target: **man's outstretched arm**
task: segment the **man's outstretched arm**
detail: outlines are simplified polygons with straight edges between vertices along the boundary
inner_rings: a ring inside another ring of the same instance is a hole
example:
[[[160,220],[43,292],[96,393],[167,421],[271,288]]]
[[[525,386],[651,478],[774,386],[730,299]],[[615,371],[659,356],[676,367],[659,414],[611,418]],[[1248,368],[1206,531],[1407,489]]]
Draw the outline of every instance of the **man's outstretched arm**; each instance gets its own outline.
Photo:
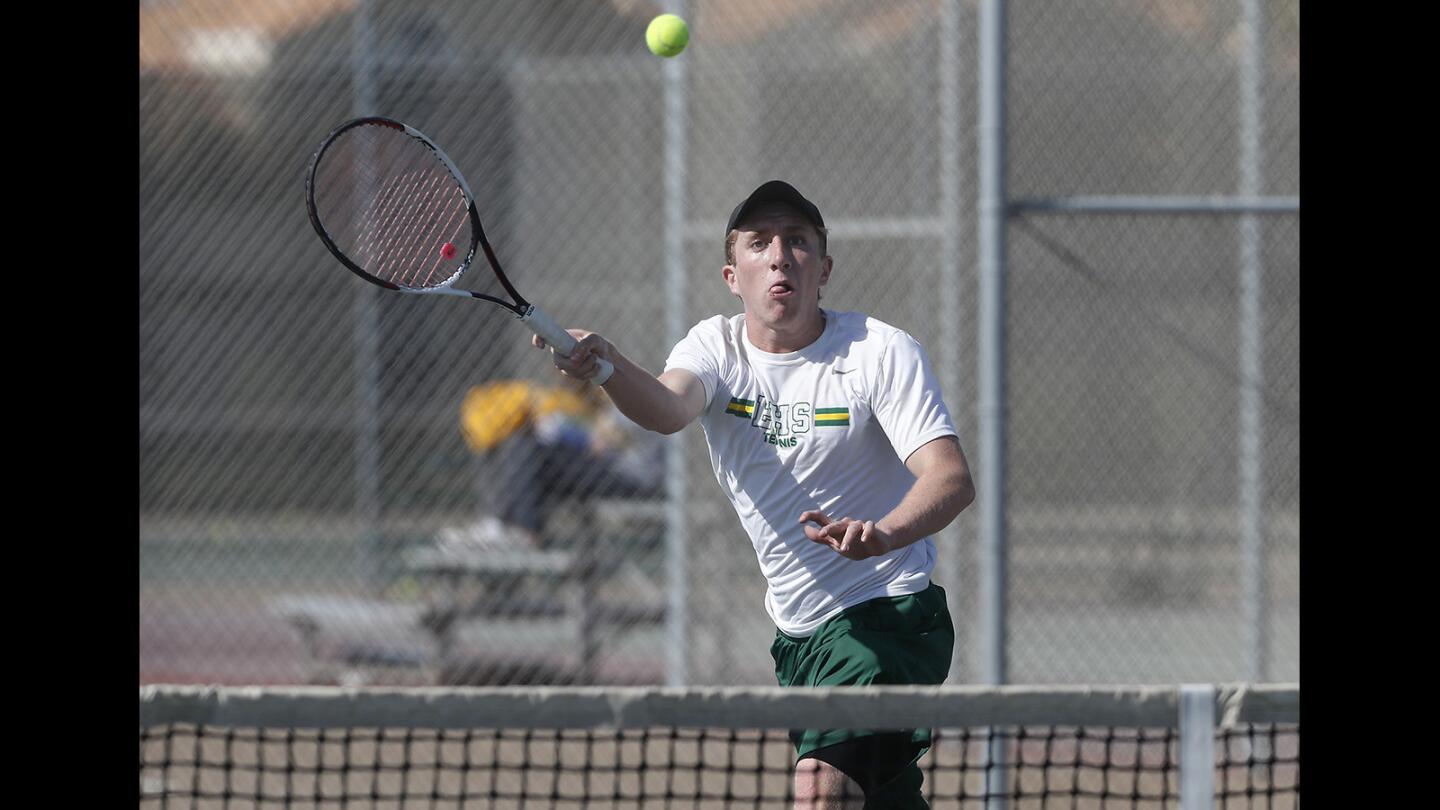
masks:
[[[578,340],[569,357],[554,353],[554,365],[569,377],[590,378],[598,368],[598,359],[605,359],[614,366],[614,372],[602,387],[621,413],[645,429],[665,434],[677,433],[701,414],[705,403],[704,387],[699,378],[692,373],[681,369],[670,369],[657,377],[631,360],[598,334],[581,330],[567,330]],[[531,345],[546,349],[544,341],[535,335]]]

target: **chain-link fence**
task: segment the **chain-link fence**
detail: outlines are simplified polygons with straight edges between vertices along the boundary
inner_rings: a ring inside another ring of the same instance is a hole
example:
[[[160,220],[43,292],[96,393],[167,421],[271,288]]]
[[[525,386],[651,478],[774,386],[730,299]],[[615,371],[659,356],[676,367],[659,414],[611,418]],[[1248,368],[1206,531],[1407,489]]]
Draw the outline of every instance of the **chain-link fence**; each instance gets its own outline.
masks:
[[[682,324],[739,309],[719,277],[724,216],[759,181],[782,176],[819,204],[831,227],[828,307],[863,310],[912,332],[930,351],[973,463],[977,429],[977,4],[974,0],[689,1],[409,2],[141,2],[140,7],[140,597],[142,682],[660,682],[773,683],[762,580],[748,542],[713,476],[698,428],[664,439],[623,430],[596,401],[565,388],[519,324],[486,304],[391,295],[348,275],[320,244],[304,214],[303,169],[326,132],[357,113],[385,114],[416,126],[442,144],[476,190],[486,231],[510,274],[564,324],[597,328],[648,369],[659,370]],[[1054,683],[1298,680],[1299,207],[1256,211],[1224,200],[1298,195],[1298,2],[1099,0],[1082,4],[1008,3],[1008,355],[1009,680]],[[948,588],[959,637],[953,683],[977,680],[978,518],[973,507],[943,534],[937,580]],[[522,510],[510,496],[546,491],[537,448],[554,441],[588,443],[584,479],[611,487],[570,487]],[[668,63],[644,51],[645,23],[664,10],[684,13],[693,33],[686,54]],[[435,548],[485,548],[494,539],[503,551],[438,558]],[[518,509],[535,518],[533,528],[487,519]],[[681,196],[667,192],[667,162],[683,167]],[[666,301],[682,285],[683,317],[667,320]],[[1046,205],[1101,196],[1127,205]]]

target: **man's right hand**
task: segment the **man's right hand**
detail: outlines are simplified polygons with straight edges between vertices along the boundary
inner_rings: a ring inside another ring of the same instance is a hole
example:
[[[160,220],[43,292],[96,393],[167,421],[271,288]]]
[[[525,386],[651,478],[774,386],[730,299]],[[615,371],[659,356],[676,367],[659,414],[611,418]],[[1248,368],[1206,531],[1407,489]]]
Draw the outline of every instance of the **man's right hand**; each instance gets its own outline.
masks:
[[[553,362],[556,368],[567,376],[587,380],[593,378],[598,372],[600,358],[615,364],[611,357],[611,345],[598,334],[582,330],[568,329],[567,332],[577,339],[577,343],[568,356],[552,350]],[[532,346],[541,349],[551,348],[539,335],[532,335]]]

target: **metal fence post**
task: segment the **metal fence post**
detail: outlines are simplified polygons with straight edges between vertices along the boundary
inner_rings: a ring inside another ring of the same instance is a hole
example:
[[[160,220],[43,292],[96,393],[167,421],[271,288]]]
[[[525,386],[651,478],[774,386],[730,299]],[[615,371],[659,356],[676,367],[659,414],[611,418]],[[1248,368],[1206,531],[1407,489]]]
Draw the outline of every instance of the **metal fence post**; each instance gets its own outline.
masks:
[[[1261,396],[1263,375],[1262,353],[1260,225],[1256,214],[1246,212],[1240,220],[1239,344],[1240,348],[1239,459],[1239,527],[1244,607],[1242,618],[1245,642],[1244,657],[1246,678],[1252,682],[1264,682],[1266,674],[1267,622],[1264,553],[1261,519],[1263,505]],[[1260,35],[1261,15],[1256,0],[1241,0],[1243,42],[1239,69],[1240,105],[1240,196],[1253,199],[1261,195],[1260,138]]]
[[[384,564],[380,546],[379,520],[380,464],[381,455],[379,411],[381,407],[377,302],[379,291],[368,285],[356,285],[354,289],[353,336],[355,354],[353,363],[358,401],[354,421],[356,436],[355,466],[356,514],[358,518],[359,548],[371,589],[383,587]],[[352,68],[353,115],[358,116],[374,114],[376,109],[375,58],[370,20],[370,0],[360,0],[353,17],[351,62]]]
[[[688,297],[684,245],[686,169],[686,62],[681,58],[671,58],[663,65],[664,133],[664,259],[666,275],[666,333],[669,344],[673,345],[685,336]],[[688,528],[684,506],[688,499],[684,445],[681,436],[670,436],[666,449],[667,613],[666,685],[681,686],[688,684],[686,633],[688,588],[687,557]],[[685,3],[671,3],[672,13],[684,17]]]
[[[981,550],[980,602],[983,676],[985,683],[999,685],[1006,682],[1006,627],[1005,616],[1006,540],[1005,497],[1006,477],[1005,270],[1007,213],[1005,120],[1006,10],[1005,0],[986,0],[980,6],[979,81],[979,283],[979,402],[980,460],[976,485],[980,502]],[[1002,790],[1006,782],[1003,740],[991,737],[986,791],[992,810],[1003,806]]]

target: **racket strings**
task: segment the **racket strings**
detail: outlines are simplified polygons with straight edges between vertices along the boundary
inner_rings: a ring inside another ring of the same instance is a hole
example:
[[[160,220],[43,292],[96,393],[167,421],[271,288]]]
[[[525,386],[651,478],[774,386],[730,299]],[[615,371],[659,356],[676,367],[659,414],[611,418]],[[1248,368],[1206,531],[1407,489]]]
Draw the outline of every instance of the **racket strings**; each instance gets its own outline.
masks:
[[[441,249],[456,233],[456,225],[464,219],[467,209],[463,195],[444,177],[432,175],[422,181],[421,185],[399,203],[397,215],[380,228],[389,239],[373,257],[375,275],[403,286],[428,286],[446,280],[443,276],[436,280],[435,273],[444,259]]]
[[[410,198],[427,176],[421,172],[408,172],[394,178],[385,184],[378,193],[360,228],[360,232],[366,235],[358,247],[356,256],[368,270],[387,280],[395,280],[386,273],[387,261],[394,257],[394,248],[403,228]],[[431,176],[432,183],[437,180]]]
[[[451,173],[427,146],[402,132],[387,127],[363,125],[341,134],[330,146],[315,173],[315,200],[326,230],[338,250],[367,274],[396,285],[413,288],[436,287],[452,282],[463,267],[473,241],[468,199]]]

